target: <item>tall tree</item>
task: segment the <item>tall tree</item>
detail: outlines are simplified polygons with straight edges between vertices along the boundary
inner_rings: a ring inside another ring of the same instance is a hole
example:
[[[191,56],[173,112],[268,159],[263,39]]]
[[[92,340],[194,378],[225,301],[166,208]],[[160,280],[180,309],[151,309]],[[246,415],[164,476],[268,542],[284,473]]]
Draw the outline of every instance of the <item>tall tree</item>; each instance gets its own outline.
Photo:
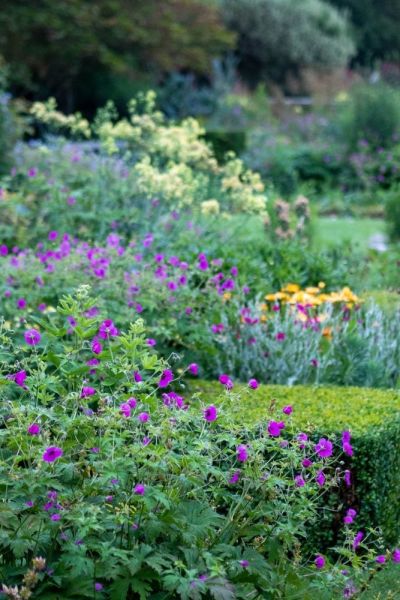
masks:
[[[97,83],[103,79],[105,87],[113,76],[128,84],[137,80],[154,82],[166,72],[178,69],[187,69],[202,73],[207,72],[212,57],[231,46],[234,36],[225,29],[220,20],[217,8],[212,2],[197,0],[99,0],[94,1],[80,0],[3,0],[0,15],[0,52],[10,66],[11,84],[17,93],[37,98],[54,95],[63,109],[79,109],[79,99],[75,96],[84,88],[94,94]]]
[[[304,68],[311,67],[332,68],[345,65],[353,51],[353,43],[345,17],[329,4],[321,0],[220,0],[225,22],[238,36],[237,50],[243,75],[256,83],[261,79],[269,79],[283,86],[288,77],[298,77]]]
[[[341,9],[346,9],[354,29],[357,48],[357,53],[354,60],[360,64],[370,66],[377,60],[400,60],[400,0],[330,0],[331,4]]]

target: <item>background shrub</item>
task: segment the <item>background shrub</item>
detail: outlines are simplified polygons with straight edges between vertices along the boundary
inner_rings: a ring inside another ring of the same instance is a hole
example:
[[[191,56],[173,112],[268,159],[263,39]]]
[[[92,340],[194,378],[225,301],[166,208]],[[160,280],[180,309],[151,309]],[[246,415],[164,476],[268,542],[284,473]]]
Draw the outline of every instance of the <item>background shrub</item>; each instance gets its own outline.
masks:
[[[309,66],[330,68],[345,65],[354,48],[348,29],[346,19],[333,7],[319,0],[308,0],[300,2],[293,0],[222,0],[221,4],[226,24],[238,34],[239,67],[246,78],[257,82],[265,76],[283,84],[290,74],[298,75],[302,68]]]
[[[11,106],[11,95],[6,91],[7,87],[9,70],[3,62],[0,55],[0,176],[8,173],[12,165],[12,153],[16,142],[19,136],[19,127],[13,110]]]
[[[393,137],[400,129],[400,93],[396,90],[381,83],[355,86],[352,91],[349,103],[344,106],[343,118],[343,138],[351,148],[356,148],[357,144],[362,140],[371,144],[375,147],[390,145],[393,141]]]

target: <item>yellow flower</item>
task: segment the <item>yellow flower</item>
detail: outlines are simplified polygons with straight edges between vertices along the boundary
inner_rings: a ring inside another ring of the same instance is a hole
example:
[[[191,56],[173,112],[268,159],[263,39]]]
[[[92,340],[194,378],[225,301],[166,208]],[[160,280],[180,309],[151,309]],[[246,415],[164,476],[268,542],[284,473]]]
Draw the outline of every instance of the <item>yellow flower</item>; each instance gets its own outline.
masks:
[[[283,292],[294,293],[298,292],[300,290],[300,286],[297,284],[290,283],[283,287],[282,290]]]
[[[308,316],[302,312],[300,311],[298,311],[298,315],[297,313],[296,318],[302,322],[307,322],[308,318]]]

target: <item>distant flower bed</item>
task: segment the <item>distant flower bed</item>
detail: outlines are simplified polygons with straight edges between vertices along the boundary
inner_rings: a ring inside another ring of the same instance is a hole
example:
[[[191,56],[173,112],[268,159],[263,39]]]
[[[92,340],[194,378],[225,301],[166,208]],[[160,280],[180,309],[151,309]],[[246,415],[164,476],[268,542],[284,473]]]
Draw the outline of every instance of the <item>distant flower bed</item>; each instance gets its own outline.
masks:
[[[399,375],[398,321],[369,302],[365,307],[361,299],[348,287],[328,292],[324,283],[303,289],[291,282],[277,292],[266,294],[262,300],[247,284],[245,270],[204,252],[195,255],[180,247],[177,254],[166,248],[158,252],[165,229],[158,234],[146,233],[127,244],[118,233],[109,233],[104,244],[93,245],[53,230],[48,235],[48,240],[39,244],[36,251],[12,249],[5,245],[0,246],[1,279],[0,288],[3,298],[3,314],[7,327],[22,328],[33,323],[40,314],[53,311],[60,295],[88,282],[101,299],[99,308],[104,308],[120,327],[126,327],[138,314],[144,318],[151,334],[148,344],[157,344],[157,349],[165,356],[177,352],[203,365],[202,375],[216,377],[221,371],[233,373],[245,381],[254,374],[262,381],[277,383],[301,383],[324,382],[349,385],[396,386]],[[175,222],[173,216],[166,226],[169,230]],[[187,228],[188,240],[193,229]]]

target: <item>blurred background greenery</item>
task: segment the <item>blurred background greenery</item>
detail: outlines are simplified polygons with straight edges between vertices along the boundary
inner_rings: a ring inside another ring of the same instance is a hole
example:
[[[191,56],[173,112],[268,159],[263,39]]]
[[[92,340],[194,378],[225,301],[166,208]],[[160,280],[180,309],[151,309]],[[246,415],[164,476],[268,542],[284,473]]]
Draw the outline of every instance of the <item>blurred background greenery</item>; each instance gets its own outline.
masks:
[[[203,92],[203,97],[192,103],[185,97],[186,111],[210,109],[212,91],[221,92],[221,71],[217,77],[215,61],[233,60],[236,83],[251,91],[263,83],[272,94],[310,94],[322,71],[325,79],[339,77],[338,70],[351,67],[353,73],[377,68],[384,78],[399,79],[400,38],[398,34],[400,21],[400,0],[229,0],[99,0],[88,2],[84,0],[38,0],[33,3],[26,0],[2,0],[0,12],[0,55],[8,66],[9,88],[13,95],[32,99],[56,98],[61,109],[68,112],[78,110],[90,114],[110,98],[122,107],[138,89],[159,87],[165,90],[163,96],[167,111],[173,109],[168,106],[169,89],[176,97],[178,90]],[[174,96],[175,111],[185,112]]]
[[[31,102],[54,97],[61,111],[68,113],[78,111],[90,119],[110,99],[121,115],[127,115],[127,102],[141,90],[156,89],[158,106],[169,119],[180,120],[194,115],[206,129],[205,137],[212,145],[220,162],[231,149],[251,168],[260,172],[269,189],[291,201],[299,192],[310,198],[320,216],[380,218],[375,231],[380,232],[386,215],[388,236],[395,241],[400,235],[400,0],[202,0],[63,0],[56,2],[52,0],[2,0],[0,14],[0,173],[10,170],[12,147],[21,135],[27,138],[43,135],[27,116]]]

